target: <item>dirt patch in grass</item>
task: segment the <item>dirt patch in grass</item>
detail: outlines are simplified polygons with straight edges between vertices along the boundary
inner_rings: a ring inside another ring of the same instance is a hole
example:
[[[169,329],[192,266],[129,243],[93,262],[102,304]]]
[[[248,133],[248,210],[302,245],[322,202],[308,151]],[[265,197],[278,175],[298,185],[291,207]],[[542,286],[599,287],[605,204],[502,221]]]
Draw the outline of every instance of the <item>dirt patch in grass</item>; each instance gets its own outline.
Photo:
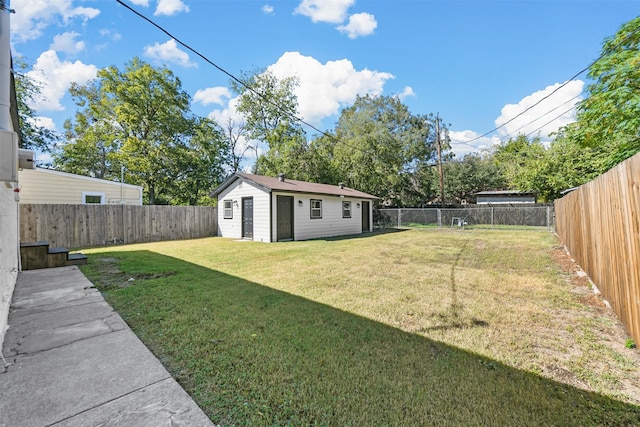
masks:
[[[131,286],[142,281],[174,276],[176,273],[171,271],[165,272],[143,273],[126,273],[120,270],[119,262],[122,260],[115,257],[96,257],[92,266],[95,271],[99,274],[99,279],[95,280],[94,285],[100,289],[112,287],[118,287],[122,288]]]
[[[566,351],[563,362],[586,379],[591,379],[594,384],[601,383],[596,378],[607,378],[610,382],[618,385],[620,395],[636,403],[640,403],[640,380],[634,367],[640,366],[640,352],[636,349],[627,348],[625,344],[629,336],[624,326],[581,268],[572,259],[564,246],[557,245],[553,247],[552,258],[561,268],[570,293],[576,296],[580,304],[584,305],[587,309],[574,312],[574,316],[563,318],[566,324],[573,324],[577,326],[571,330],[584,347],[596,349],[609,357],[602,359],[590,359],[577,351]],[[589,390],[595,389],[585,381],[581,381],[575,373],[566,369],[553,366],[549,366],[545,373],[561,381]]]

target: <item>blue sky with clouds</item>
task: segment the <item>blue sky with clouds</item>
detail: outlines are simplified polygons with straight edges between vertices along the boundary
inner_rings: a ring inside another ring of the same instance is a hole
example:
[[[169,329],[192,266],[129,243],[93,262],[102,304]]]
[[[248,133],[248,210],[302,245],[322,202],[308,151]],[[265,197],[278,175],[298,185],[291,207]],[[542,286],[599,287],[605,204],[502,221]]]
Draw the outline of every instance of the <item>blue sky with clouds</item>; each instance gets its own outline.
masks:
[[[309,0],[265,1],[243,0],[122,0],[127,5],[140,12],[223,69],[236,76],[256,68],[268,68],[278,77],[295,75],[301,80],[297,92],[301,117],[320,129],[333,129],[341,109],[351,105],[358,94],[398,95],[414,114],[438,113],[450,126],[454,152],[458,157],[520,133],[538,135],[548,141],[548,135],[574,119],[573,104],[580,99],[588,82],[585,73],[578,76],[541,103],[510,122],[516,116],[574,76],[599,56],[603,39],[616,33],[620,25],[640,14],[640,3],[636,0],[448,0]],[[75,106],[66,92],[72,82],[83,84],[95,77],[97,70],[113,64],[121,69],[135,56],[154,65],[171,68],[192,98],[192,111],[225,122],[228,117],[236,118],[234,96],[229,89],[229,77],[114,0],[11,0],[11,32],[13,56],[23,56],[33,67],[28,75],[42,85],[42,98],[34,104],[40,124],[61,132],[65,118],[73,117]],[[475,138],[503,124],[501,128],[480,139]]]

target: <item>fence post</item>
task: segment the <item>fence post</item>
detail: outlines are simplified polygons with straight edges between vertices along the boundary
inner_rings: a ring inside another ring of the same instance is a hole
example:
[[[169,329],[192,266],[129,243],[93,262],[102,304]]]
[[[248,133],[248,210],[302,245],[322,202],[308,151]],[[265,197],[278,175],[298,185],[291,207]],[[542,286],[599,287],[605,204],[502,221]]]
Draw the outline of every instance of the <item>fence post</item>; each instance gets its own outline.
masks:
[[[491,207],[491,228],[493,228],[494,224],[494,209],[495,208]]]
[[[547,226],[549,231],[551,230],[550,219],[550,206],[547,206]]]
[[[442,228],[442,212],[440,208],[437,208],[437,215],[438,227],[441,228]]]
[[[401,219],[402,211],[401,213],[401,208],[399,208],[398,211],[398,228],[401,228],[402,224]]]

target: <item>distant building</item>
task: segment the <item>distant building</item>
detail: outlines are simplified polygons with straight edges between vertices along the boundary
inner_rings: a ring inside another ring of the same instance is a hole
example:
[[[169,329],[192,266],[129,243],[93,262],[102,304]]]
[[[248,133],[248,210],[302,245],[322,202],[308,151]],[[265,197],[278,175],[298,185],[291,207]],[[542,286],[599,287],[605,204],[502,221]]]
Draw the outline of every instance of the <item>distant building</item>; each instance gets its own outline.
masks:
[[[476,193],[477,200],[477,204],[524,204],[522,203],[533,204],[536,202],[536,194],[533,192],[526,192],[514,190],[501,190],[497,191],[484,191]]]
[[[244,173],[234,173],[211,194],[218,198],[218,236],[266,242],[300,240],[345,235],[352,235],[372,231],[373,203],[377,197],[345,186],[341,183],[337,185],[320,184],[288,179],[282,174],[278,178]]]
[[[49,169],[38,168],[31,170],[26,169],[19,171],[20,189],[20,203],[25,204],[117,204],[142,205],[143,188],[139,186],[79,175]]]

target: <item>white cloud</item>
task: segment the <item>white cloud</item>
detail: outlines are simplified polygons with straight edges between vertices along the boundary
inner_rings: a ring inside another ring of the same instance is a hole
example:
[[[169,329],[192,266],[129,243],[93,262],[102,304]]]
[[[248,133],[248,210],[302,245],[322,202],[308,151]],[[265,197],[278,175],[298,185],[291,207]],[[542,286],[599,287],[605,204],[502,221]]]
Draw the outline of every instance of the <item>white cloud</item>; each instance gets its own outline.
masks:
[[[180,0],[158,0],[156,11],[154,13],[155,16],[161,15],[170,16],[177,14],[181,12],[189,12],[189,7]]]
[[[149,5],[149,0],[130,0],[133,4],[145,7],[148,7]]]
[[[85,7],[73,7],[73,0],[12,0],[11,7],[16,13],[11,16],[11,33],[12,37],[22,42],[39,38],[47,27],[53,24],[68,25],[70,20],[78,18],[84,21],[94,18],[100,14],[100,9]]]
[[[267,68],[278,78],[291,77],[297,77],[300,83],[295,92],[298,99],[300,116],[306,121],[317,124],[324,118],[337,114],[342,106],[349,105],[353,103],[358,95],[380,95],[387,80],[395,78],[392,74],[365,69],[357,71],[349,60],[345,59],[334,61],[329,61],[324,64],[309,56],[304,56],[297,52],[285,52],[276,63]]]
[[[367,13],[359,13],[350,16],[348,24],[338,26],[337,29],[342,33],[347,34],[350,39],[354,39],[363,36],[371,35],[377,27],[377,22],[375,19],[374,15]]]
[[[54,122],[52,118],[48,117],[40,116],[38,116],[33,118],[33,122],[37,127],[41,127],[52,131],[56,131],[56,127]]]
[[[114,41],[118,41],[122,39],[122,34],[118,32],[116,32],[110,29],[101,29],[100,31],[99,29],[99,34],[104,37],[108,38]]]
[[[67,53],[76,53],[81,51],[85,49],[85,43],[82,41],[76,41],[76,39],[80,34],[76,32],[64,32],[66,33],[59,34],[55,36],[53,42],[50,46],[50,49]]]
[[[412,87],[408,86],[407,85],[404,89],[398,96],[400,100],[404,100],[409,97],[414,97],[416,96],[414,92]]]
[[[466,155],[471,153],[478,152],[488,149],[500,143],[500,138],[496,136],[487,136],[479,138],[480,134],[471,130],[457,131],[449,130],[449,136],[451,140],[451,150],[455,155],[456,159],[461,159]]]
[[[355,0],[303,0],[294,11],[294,13],[300,14],[311,18],[312,22],[324,22],[338,24],[344,22],[346,18],[348,9],[355,3]]]
[[[176,41],[172,39],[163,44],[156,43],[152,46],[146,46],[144,49],[144,54],[151,59],[161,62],[173,63],[185,67],[197,67],[197,63],[190,62],[188,54],[178,48]]]
[[[198,102],[205,106],[212,104],[224,105],[224,98],[228,99],[232,96],[231,92],[228,88],[224,87],[212,87],[201,90],[198,90],[195,94],[193,98],[193,102]]]
[[[539,135],[543,140],[548,139],[550,134],[558,130],[559,128],[575,121],[575,106],[582,98],[581,94],[585,82],[578,80],[574,80],[567,83],[564,87],[558,82],[523,98],[516,104],[508,104],[503,107],[500,115],[495,121],[496,127],[505,125],[497,131],[501,137],[514,137],[520,134],[528,134],[533,132],[533,136]],[[532,106],[547,96],[539,105]],[[549,95],[555,90],[558,90],[553,95]],[[516,118],[519,113],[523,114]]]
[[[30,105],[35,111],[60,111],[65,109],[60,102],[73,81],[74,82],[83,85],[96,77],[98,68],[93,65],[85,64],[79,61],[71,62],[65,61],[61,61],[54,50],[48,50],[40,55],[33,67],[33,70],[27,73],[28,77],[41,86],[41,97],[35,101],[34,105]]]
[[[274,14],[274,7],[271,5],[265,4],[262,8],[263,13],[270,15]]]

